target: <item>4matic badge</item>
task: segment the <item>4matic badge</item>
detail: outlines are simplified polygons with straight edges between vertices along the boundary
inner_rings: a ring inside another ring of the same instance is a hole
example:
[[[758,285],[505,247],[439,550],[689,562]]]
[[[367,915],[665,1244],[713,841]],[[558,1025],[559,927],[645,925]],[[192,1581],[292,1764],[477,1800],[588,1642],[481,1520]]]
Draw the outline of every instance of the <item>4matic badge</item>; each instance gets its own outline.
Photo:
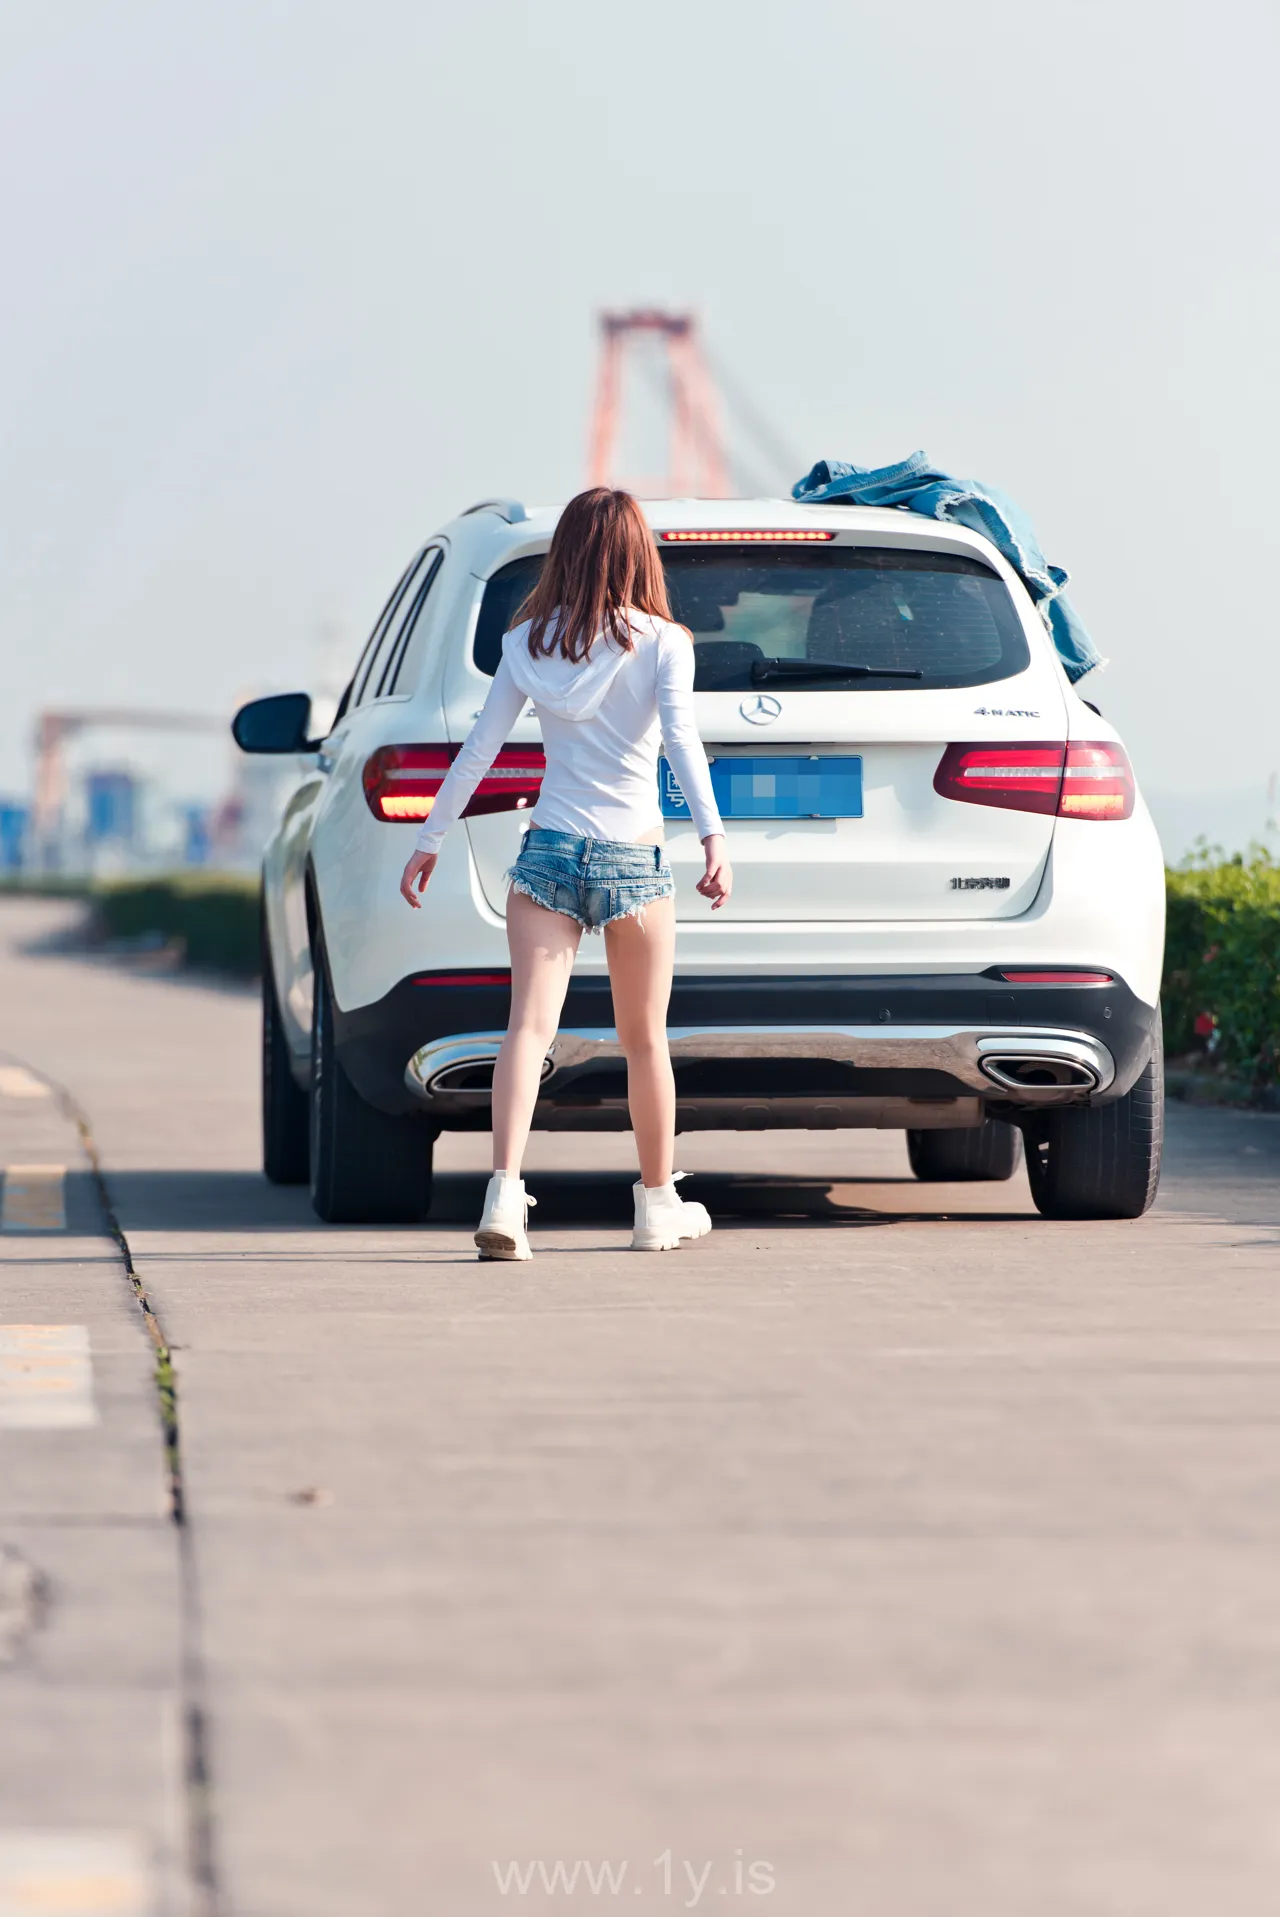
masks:
[[[1038,718],[1042,715],[1038,710],[984,707],[974,709],[975,716],[997,716],[1019,718]]]

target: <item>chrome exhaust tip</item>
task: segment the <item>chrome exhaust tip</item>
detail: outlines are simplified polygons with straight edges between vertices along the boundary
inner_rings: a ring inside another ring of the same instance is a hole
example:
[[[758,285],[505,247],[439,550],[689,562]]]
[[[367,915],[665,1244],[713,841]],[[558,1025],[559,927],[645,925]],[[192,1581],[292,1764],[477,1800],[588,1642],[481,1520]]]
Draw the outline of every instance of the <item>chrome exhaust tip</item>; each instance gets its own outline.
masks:
[[[1049,1035],[1042,1033],[983,1038],[978,1044],[978,1063],[983,1076],[1000,1089],[1023,1100],[1051,1100],[1103,1090],[1114,1078],[1114,1063],[1102,1045],[1083,1035]]]
[[[421,1048],[407,1063],[404,1082],[420,1098],[455,1095],[486,1099],[491,1095],[494,1069],[503,1033],[468,1034],[462,1039],[436,1041]],[[543,1062],[541,1077],[544,1081],[555,1068],[554,1059],[549,1055]]]

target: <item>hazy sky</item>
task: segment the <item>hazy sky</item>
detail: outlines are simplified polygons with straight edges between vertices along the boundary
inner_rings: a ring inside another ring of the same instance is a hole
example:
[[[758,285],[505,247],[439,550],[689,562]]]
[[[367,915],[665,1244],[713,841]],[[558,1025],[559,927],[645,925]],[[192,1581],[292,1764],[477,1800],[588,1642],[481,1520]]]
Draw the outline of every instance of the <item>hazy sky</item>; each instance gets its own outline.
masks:
[[[657,302],[696,308],[713,349],[798,456],[887,461],[922,445],[938,464],[1000,484],[1028,508],[1111,665],[1092,696],[1122,725],[1147,788],[1217,830],[1247,831],[1280,758],[1275,569],[1280,38],[1274,1],[1088,0],[801,0],[655,0],[625,7],[596,0],[347,0],[8,0],[0,16],[0,184],[4,263],[0,600],[7,695],[0,710],[0,791],[26,787],[32,715],[44,704],[97,701],[229,710],[242,691],[314,678],[323,623],[338,621],[352,653],[414,542],[461,506],[491,491],[555,499],[580,486],[599,306]],[[98,757],[145,756],[118,737]]]

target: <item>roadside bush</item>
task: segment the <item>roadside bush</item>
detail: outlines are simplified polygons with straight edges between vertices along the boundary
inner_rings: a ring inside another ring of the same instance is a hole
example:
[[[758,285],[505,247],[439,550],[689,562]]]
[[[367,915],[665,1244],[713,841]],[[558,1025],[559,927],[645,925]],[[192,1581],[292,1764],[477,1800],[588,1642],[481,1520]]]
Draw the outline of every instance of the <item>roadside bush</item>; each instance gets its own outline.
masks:
[[[163,877],[113,881],[94,886],[93,901],[96,924],[102,935],[109,940],[179,945],[185,962],[251,977],[259,970],[259,884],[256,877],[195,872]]]
[[[1246,1079],[1255,1095],[1280,1080],[1280,863],[1256,847],[1248,856],[1213,863],[1210,851],[1167,875],[1168,917],[1163,1003],[1167,1053],[1174,1056],[1203,1051],[1218,1065]]]

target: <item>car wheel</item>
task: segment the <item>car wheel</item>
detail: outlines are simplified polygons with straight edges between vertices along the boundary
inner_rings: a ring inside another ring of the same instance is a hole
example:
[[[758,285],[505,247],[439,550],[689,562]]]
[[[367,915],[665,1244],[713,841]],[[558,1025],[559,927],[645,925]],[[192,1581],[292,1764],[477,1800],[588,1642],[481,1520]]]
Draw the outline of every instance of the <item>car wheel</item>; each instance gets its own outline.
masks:
[[[433,1133],[423,1119],[387,1115],[361,1099],[339,1062],[335,1050],[332,995],[322,951],[316,954],[313,1030],[310,1168],[311,1199],[317,1215],[328,1223],[416,1223],[427,1216],[431,1201]]]
[[[1027,1136],[1028,1173],[1033,1199],[1042,1216],[1054,1219],[1119,1219],[1140,1217],[1155,1198],[1160,1172],[1164,1127],[1163,1049],[1158,1018],[1152,1057],[1131,1090],[1120,1099],[1094,1109],[1070,1109],[1046,1114]]]
[[[999,1120],[988,1120],[978,1127],[956,1130],[907,1130],[907,1149],[912,1172],[922,1182],[1000,1181],[1010,1179],[1018,1166],[1021,1139],[1016,1127]]]
[[[281,1185],[307,1184],[309,1168],[309,1099],[293,1076],[277,994],[270,951],[264,924],[261,941],[262,1012],[261,1095],[263,1169],[268,1181]]]

